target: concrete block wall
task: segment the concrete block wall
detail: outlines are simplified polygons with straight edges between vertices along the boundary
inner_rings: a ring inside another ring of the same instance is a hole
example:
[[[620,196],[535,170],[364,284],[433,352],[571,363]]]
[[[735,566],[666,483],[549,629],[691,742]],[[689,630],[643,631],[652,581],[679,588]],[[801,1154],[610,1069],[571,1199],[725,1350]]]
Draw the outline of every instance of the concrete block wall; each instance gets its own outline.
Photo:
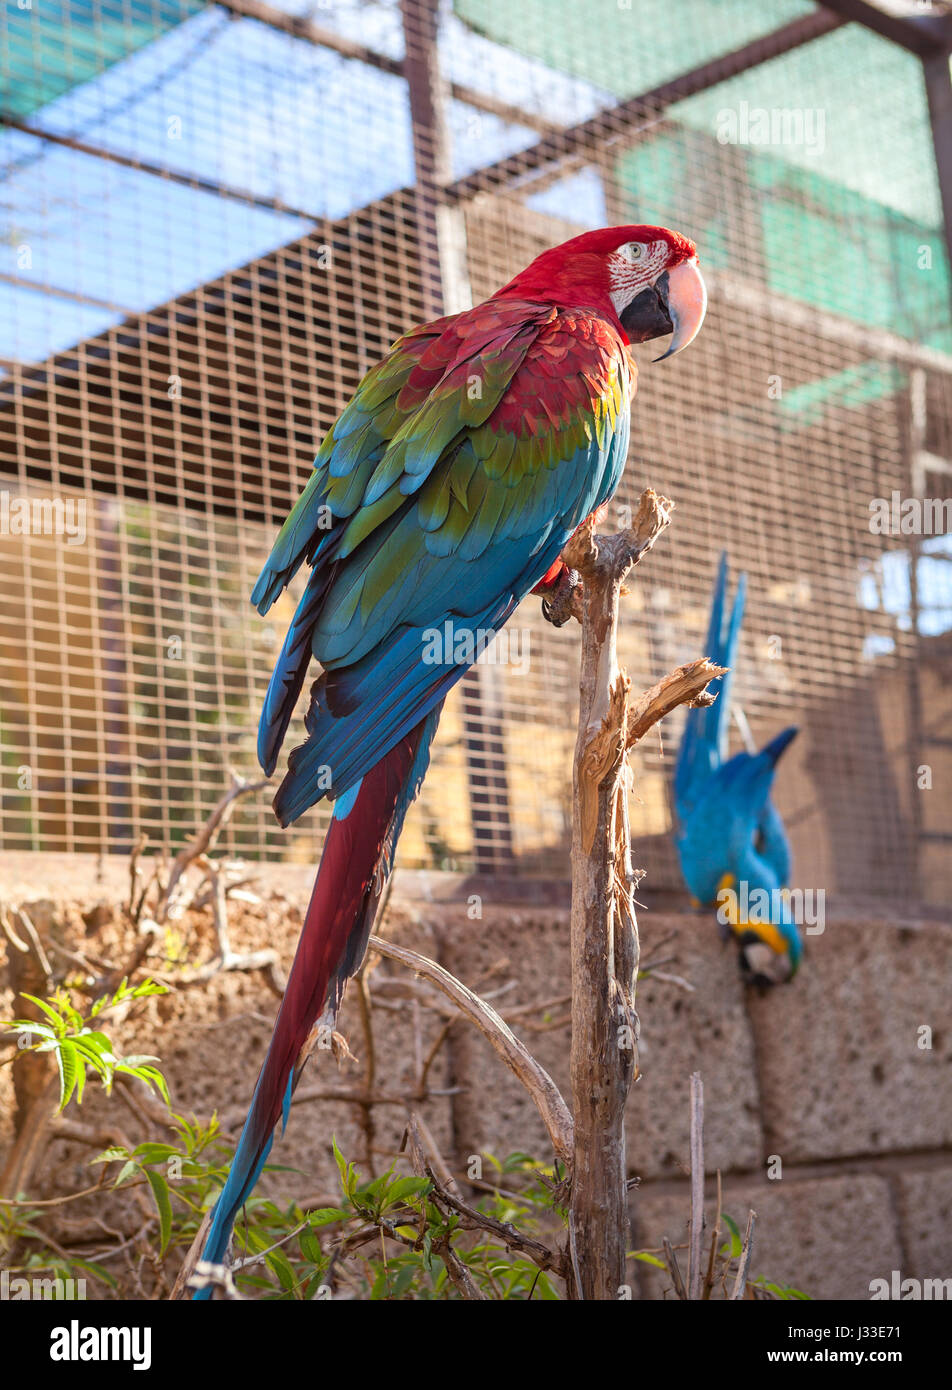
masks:
[[[758,1214],[753,1271],[822,1299],[867,1299],[873,1278],[952,1278],[952,923],[936,920],[874,920],[846,906],[828,908],[825,933],[808,941],[804,967],[794,983],[760,997],[743,987],[731,947],[723,947],[709,918],[656,907],[640,914],[643,960],[672,956],[664,970],[682,976],[694,990],[647,978],[639,986],[641,1076],[631,1093],[627,1127],[634,1246],[683,1241],[688,1217],[689,1076],[699,1069],[705,1088],[709,1220],[713,1215],[715,1169],[722,1170],[725,1210],[742,1227],[750,1205]],[[398,876],[386,934],[438,960],[471,987],[489,996],[569,1097],[569,921],[565,906],[506,904],[486,891],[479,920],[468,915],[465,892],[456,900],[420,899],[420,884]],[[206,991],[188,991],[153,1001],[135,1036],[136,1048],[161,1056],[178,1109],[219,1113],[236,1133],[265,1050],[277,1002],[257,977],[228,973]],[[487,1151],[501,1158],[518,1149],[548,1160],[548,1138],[527,1095],[470,1024],[456,1023],[429,1078],[434,1094],[421,1110],[449,1164],[462,1174],[469,1156]],[[272,1161],[298,1170],[271,1176],[272,1191],[333,1200],[337,1178],[329,1146],[332,1133],[348,1156],[359,1156],[365,1139],[356,1105],[321,1099],[295,1106],[286,1135],[275,1145]],[[309,888],[310,869],[272,865],[261,872],[263,904],[236,920],[232,942],[239,951],[271,943],[289,965]],[[405,1092],[441,1021],[434,1015],[380,1006],[375,1011],[376,1091]],[[0,855],[0,878],[7,871],[7,898],[73,895],[64,915],[112,891],[101,877],[86,885],[73,871],[50,884],[32,859],[18,895]],[[400,1145],[406,1109],[398,1103],[374,1108],[375,1144],[380,1162]],[[331,1092],[354,1078],[326,1055],[314,1055],[301,1088]],[[68,1149],[60,1143],[41,1196],[59,1191],[70,1169]],[[356,1055],[366,1055],[359,1014],[351,996],[341,1022]],[[664,1297],[666,1277],[639,1264],[638,1294]],[[406,970],[382,961],[374,978],[409,979]],[[117,870],[116,897],[124,884],[125,865]],[[0,1151],[10,1133],[0,1128]]]
[[[706,917],[650,911],[640,915],[643,960],[660,954],[677,957],[665,970],[685,976],[694,992],[647,979],[639,986],[641,1076],[628,1103],[629,1172],[641,1180],[631,1202],[636,1247],[654,1248],[666,1234],[676,1244],[685,1237],[689,1208],[689,1075],[699,1069],[704,1081],[707,1172],[722,1169],[725,1209],[742,1228],[749,1206],[758,1212],[754,1272],[826,1299],[868,1298],[870,1281],[899,1269],[904,1277],[952,1277],[952,1040],[949,1032],[952,926],[938,921],[869,921],[844,909],[827,922],[824,935],[809,939],[804,969],[790,985],[761,996],[743,987],[732,956]],[[568,989],[568,920],[565,911],[488,908],[477,925],[443,910],[441,938],[446,966],[469,982],[497,955],[507,956],[520,1001],[550,998]],[[491,1087],[476,1081],[492,1073],[493,1060],[481,1038],[469,1034],[457,1045],[457,1079],[474,1079],[455,1109],[455,1134],[460,1151],[527,1149],[545,1153],[545,1135],[515,1081],[498,1069]],[[568,1029],[522,1036],[568,1094]],[[641,1291],[645,1297],[662,1297],[665,1277],[641,1265]],[[710,1182],[709,1218],[713,1216],[714,1182]]]

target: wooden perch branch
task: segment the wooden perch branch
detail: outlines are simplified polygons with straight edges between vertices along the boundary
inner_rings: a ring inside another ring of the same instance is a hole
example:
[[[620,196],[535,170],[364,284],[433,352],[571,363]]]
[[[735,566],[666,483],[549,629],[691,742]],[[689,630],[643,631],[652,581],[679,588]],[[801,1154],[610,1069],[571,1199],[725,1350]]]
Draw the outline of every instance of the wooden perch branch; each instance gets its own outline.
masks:
[[[562,557],[583,579],[579,725],[574,768],[571,947],[573,996],[571,1069],[574,1121],[574,1147],[569,1228],[570,1295],[577,1299],[615,1300],[624,1281],[628,1230],[624,1111],[629,1089],[638,1072],[635,997],[639,950],[634,894],[639,876],[632,866],[627,794],[630,775],[626,753],[659,719],[679,704],[710,704],[705,685],[722,670],[703,660],[680,668],[633,701],[629,678],[617,664],[617,627],[624,580],[670,523],[671,503],[648,488],[642,495],[632,528],[610,536],[596,535],[591,520],[568,543]]]
[[[666,715],[680,705],[704,708],[710,706],[715,698],[706,688],[710,681],[726,674],[727,668],[716,665],[705,657],[677,668],[635,700],[629,709],[627,742],[629,749],[642,739],[648,731]]]

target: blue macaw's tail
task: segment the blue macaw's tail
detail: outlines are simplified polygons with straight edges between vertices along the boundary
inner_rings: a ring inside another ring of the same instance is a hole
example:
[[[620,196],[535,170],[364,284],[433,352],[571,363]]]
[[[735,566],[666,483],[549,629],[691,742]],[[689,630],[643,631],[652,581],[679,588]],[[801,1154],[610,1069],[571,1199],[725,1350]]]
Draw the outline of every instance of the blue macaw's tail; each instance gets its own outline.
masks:
[[[302,932],[270,1044],[225,1185],[216,1205],[201,1258],[218,1265],[223,1262],[238,1211],[251,1194],[268,1156],[278,1120],[287,1121],[292,1093],[303,1068],[301,1053],[316,1021],[329,1005],[336,1013],[346,980],[356,971],[363,957],[379,897],[391,867],[394,850],[406,814],[425,773],[440,713],[439,706],[389,751],[363,778],[337,800]],[[211,1297],[211,1287],[194,1294],[199,1301]]]
[[[674,787],[676,808],[683,821],[700,791],[711,776],[728,759],[731,691],[745,607],[747,576],[741,573],[729,618],[725,623],[727,599],[728,567],[726,552],[722,552],[714,587],[706,645],[704,654],[714,663],[727,668],[727,673],[720,680],[717,698],[711,706],[689,710],[675,770]]]

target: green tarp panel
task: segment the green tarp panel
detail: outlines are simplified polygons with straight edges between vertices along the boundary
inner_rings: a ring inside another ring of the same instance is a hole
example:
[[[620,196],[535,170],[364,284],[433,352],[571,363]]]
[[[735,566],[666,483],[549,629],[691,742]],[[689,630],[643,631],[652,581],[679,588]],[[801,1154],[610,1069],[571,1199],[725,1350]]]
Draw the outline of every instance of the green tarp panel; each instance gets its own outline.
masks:
[[[0,113],[23,119],[67,91],[91,79],[205,7],[203,0],[4,0],[0,17],[0,70],[4,75],[4,87],[0,94]]]
[[[666,21],[665,5],[649,0],[454,0],[454,12],[477,32],[560,71],[571,74],[621,98],[631,97],[722,54],[726,47],[738,47],[786,23],[816,13],[810,0],[672,0],[672,23]]]
[[[857,25],[849,25],[667,109],[662,123],[647,130],[615,159],[614,176],[626,218],[690,228],[709,267],[753,275],[770,290],[861,324],[951,352],[950,285],[928,113],[920,66],[916,57]],[[677,0],[676,22],[667,26],[655,0],[473,0],[453,0],[456,14],[487,37],[622,99],[640,93],[816,9],[797,0]],[[810,384],[809,414],[827,398],[855,405],[896,390],[894,374],[871,367]]]

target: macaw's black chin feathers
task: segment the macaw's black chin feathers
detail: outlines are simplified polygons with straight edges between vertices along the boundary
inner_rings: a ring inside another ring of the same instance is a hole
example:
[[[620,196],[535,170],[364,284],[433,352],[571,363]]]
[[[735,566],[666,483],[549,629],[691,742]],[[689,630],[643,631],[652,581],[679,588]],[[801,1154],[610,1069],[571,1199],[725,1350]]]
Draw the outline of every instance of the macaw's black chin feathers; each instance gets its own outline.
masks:
[[[667,296],[669,279],[667,271],[658,278],[654,285],[643,290],[623,309],[618,317],[631,343],[640,343],[672,333],[674,326],[670,315]]]

